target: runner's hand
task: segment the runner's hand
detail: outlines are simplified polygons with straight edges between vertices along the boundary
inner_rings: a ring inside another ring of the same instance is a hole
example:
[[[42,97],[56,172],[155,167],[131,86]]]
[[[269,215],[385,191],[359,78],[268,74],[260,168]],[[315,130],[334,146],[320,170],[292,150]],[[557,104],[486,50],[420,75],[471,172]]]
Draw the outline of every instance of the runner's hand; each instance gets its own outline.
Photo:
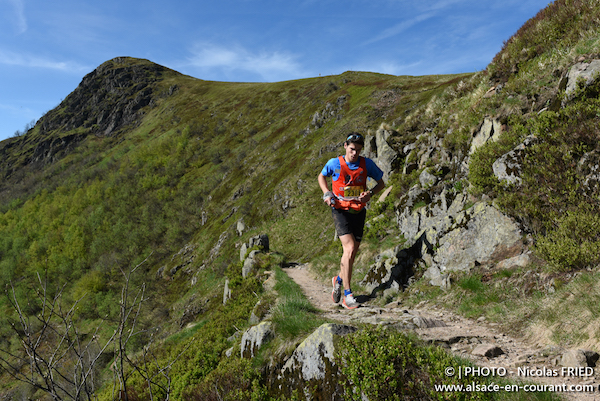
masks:
[[[329,206],[333,206],[334,202],[334,196],[333,192],[329,191],[323,195],[323,201]]]
[[[359,197],[359,201],[362,203],[367,203],[370,199],[371,201],[371,192],[369,191],[364,191],[366,192],[362,192]]]

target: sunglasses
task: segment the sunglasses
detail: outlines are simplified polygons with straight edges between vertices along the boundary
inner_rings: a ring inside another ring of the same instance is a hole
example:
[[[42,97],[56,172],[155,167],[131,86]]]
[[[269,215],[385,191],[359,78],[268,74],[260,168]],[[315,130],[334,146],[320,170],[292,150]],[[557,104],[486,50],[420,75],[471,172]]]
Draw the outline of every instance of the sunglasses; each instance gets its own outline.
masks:
[[[346,141],[349,142],[363,142],[364,140],[363,136],[359,134],[353,134],[349,136],[348,137]]]

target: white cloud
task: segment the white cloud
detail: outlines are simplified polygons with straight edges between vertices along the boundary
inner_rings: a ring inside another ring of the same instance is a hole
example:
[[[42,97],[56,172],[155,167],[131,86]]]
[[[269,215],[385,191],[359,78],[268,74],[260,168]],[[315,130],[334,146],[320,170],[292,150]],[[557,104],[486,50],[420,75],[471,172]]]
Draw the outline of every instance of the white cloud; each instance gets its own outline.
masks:
[[[363,43],[363,45],[369,45],[398,35],[409,30],[414,26],[420,23],[436,17],[446,17],[453,14],[453,11],[458,5],[468,3],[470,0],[423,0],[416,2],[407,2],[402,0],[391,2],[396,5],[392,8],[398,12],[398,16],[408,16],[408,19],[402,21],[384,30],[379,34]]]
[[[211,43],[198,43],[193,48],[187,66],[193,67],[209,74],[215,70],[235,79],[236,76],[257,76],[264,80],[271,82],[304,77],[302,66],[296,61],[298,56],[285,52],[253,52],[239,46],[227,47],[215,45]]]
[[[24,9],[24,0],[7,0],[13,6],[14,10],[15,25],[19,34],[24,33],[28,27]]]
[[[385,30],[378,35],[374,37],[363,43],[363,45],[367,45],[384,40],[397,35],[409,29],[413,26],[430,18],[434,16],[434,13],[426,13],[416,16],[416,17],[406,21],[403,21]]]
[[[58,61],[47,59],[41,57],[24,54],[20,54],[13,52],[0,50],[0,64],[23,67],[47,69],[55,70],[72,73],[80,73],[87,70],[88,68],[76,63]]]

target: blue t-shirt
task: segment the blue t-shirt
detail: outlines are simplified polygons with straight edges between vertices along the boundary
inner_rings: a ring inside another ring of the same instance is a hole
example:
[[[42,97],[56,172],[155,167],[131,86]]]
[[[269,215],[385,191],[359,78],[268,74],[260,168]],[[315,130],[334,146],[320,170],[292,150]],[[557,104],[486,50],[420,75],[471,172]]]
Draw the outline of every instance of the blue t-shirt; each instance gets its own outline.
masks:
[[[337,180],[339,176],[341,169],[340,161],[338,157],[329,160],[324,167],[321,172],[322,175],[327,177],[331,176],[333,181]],[[364,158],[366,162],[367,176],[375,180],[375,181],[379,181],[383,176],[383,172],[372,160],[368,158]],[[350,170],[355,170],[359,168],[360,160],[356,163],[347,163]]]

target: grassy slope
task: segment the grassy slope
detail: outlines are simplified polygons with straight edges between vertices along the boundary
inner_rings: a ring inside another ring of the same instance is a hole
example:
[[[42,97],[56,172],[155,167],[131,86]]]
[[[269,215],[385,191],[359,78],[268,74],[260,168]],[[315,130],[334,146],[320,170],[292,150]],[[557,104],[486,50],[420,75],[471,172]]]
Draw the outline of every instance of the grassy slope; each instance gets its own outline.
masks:
[[[472,194],[478,197],[484,194],[491,196],[499,207],[522,223],[535,242],[534,251],[538,259],[526,269],[518,268],[499,270],[492,265],[463,277],[457,277],[457,286],[447,294],[430,290],[428,298],[473,317],[484,316],[505,325],[507,330],[516,330],[541,343],[554,343],[564,346],[581,346],[598,349],[600,345],[598,334],[598,293],[593,289],[599,280],[598,273],[600,234],[597,215],[600,210],[599,189],[592,179],[591,185],[584,185],[593,165],[586,167],[583,161],[599,153],[599,109],[597,84],[581,90],[561,109],[560,104],[564,94],[559,83],[574,63],[598,58],[600,47],[597,20],[600,10],[596,1],[555,1],[529,21],[509,40],[487,69],[487,75],[466,95],[453,101],[464,105],[455,120],[462,123],[488,115],[498,119],[506,126],[501,139],[479,149],[471,158],[469,178]],[[527,150],[522,173],[523,185],[507,186],[494,179],[491,163],[524,140],[529,135],[535,135],[539,141]],[[448,147],[466,143],[467,132],[459,128],[445,138]],[[493,85],[502,88],[494,96],[482,96]],[[416,296],[415,303],[423,298]]]
[[[374,130],[385,120],[397,130],[390,140],[396,148],[412,142],[424,132],[441,140],[450,154],[465,157],[472,134],[486,115],[496,116],[507,128],[501,141],[481,148],[471,159],[469,180],[474,197],[489,193],[507,213],[520,220],[533,233],[540,262],[528,269],[481,272],[459,278],[451,293],[442,294],[421,282],[403,296],[410,302],[429,299],[466,313],[506,322],[542,340],[596,346],[597,305],[596,282],[598,227],[577,228],[597,215],[597,192],[580,192],[581,174],[574,167],[583,153],[597,151],[597,89],[582,91],[568,109],[552,111],[556,99],[560,100],[559,79],[580,56],[588,59],[600,52],[600,40],[593,21],[600,13],[593,1],[556,1],[529,22],[514,36],[485,72],[458,76],[396,77],[369,73],[349,72],[335,76],[269,84],[238,84],[201,81],[172,72],[164,74],[154,93],[160,94],[177,84],[174,95],[156,97],[155,107],[147,108],[142,124],[110,138],[89,136],[62,159],[35,171],[23,168],[13,174],[10,192],[3,186],[0,245],[2,278],[30,288],[33,272],[47,269],[73,284],[67,292],[71,298],[86,292],[94,297],[80,315],[90,328],[101,314],[110,314],[121,284],[119,268],[131,267],[153,252],[144,273],[153,294],[146,326],[157,319],[164,321],[162,337],[178,332],[178,321],[185,309],[206,303],[216,309],[224,275],[234,276],[237,245],[253,234],[269,233],[273,249],[291,261],[313,261],[324,274],[336,266],[338,248],[329,240],[333,235],[314,180],[324,161],[338,153],[345,132]],[[490,179],[491,163],[532,132],[544,138],[534,147],[525,166],[523,187],[510,189]],[[356,269],[359,277],[370,263],[368,256],[398,241],[392,223],[371,236]],[[393,175],[393,195],[370,215],[385,213],[393,222],[395,202],[418,176]],[[178,264],[171,256],[188,243],[194,248],[192,263],[172,277],[167,273],[153,280],[158,269],[166,265],[165,273]],[[37,140],[35,130],[23,137],[9,140],[16,161],[26,160]],[[582,294],[580,322],[567,324],[560,318],[573,313],[554,313],[572,308],[573,293]],[[314,114],[325,110],[330,102],[338,113],[317,129],[311,123]],[[444,179],[447,185],[467,187],[467,179],[454,171]],[[241,217],[250,230],[241,238],[236,236],[235,224]],[[501,84],[502,90],[492,97],[483,96],[490,87]],[[593,270],[574,280],[572,272],[586,267]],[[209,257],[220,236],[224,240],[219,252]],[[208,315],[200,313],[196,321],[207,322]],[[540,176],[553,183],[539,186]],[[196,287],[189,284],[194,275],[199,279]],[[339,111],[335,106],[346,95]],[[582,237],[588,246],[578,246]],[[208,220],[202,225],[203,211]]]
[[[194,347],[172,371],[177,378],[176,393],[215,366],[193,361],[208,350],[219,355],[224,340],[236,326],[244,327],[253,297],[236,300],[238,307],[215,316],[231,315],[225,328],[210,311],[218,311],[224,277],[239,277],[237,245],[251,235],[265,232],[270,235],[272,247],[290,260],[308,260],[330,248],[331,228],[323,224],[327,211],[321,204],[315,177],[327,159],[338,154],[344,135],[351,130],[375,130],[384,119],[401,121],[458,79],[469,76],[396,77],[370,73],[349,72],[336,76],[270,84],[244,84],[201,81],[166,70],[153,85],[153,103],[144,109],[143,120],[108,137],[93,135],[93,127],[42,132],[40,124],[24,136],[3,143],[6,181],[1,186],[3,212],[0,216],[0,271],[4,286],[13,282],[19,302],[30,302],[26,312],[33,313],[42,307],[34,301],[37,274],[48,278],[50,288],[66,285],[61,301],[68,305],[79,300],[76,319],[83,332],[92,331],[102,319],[100,338],[111,334],[118,316],[123,274],[141,263],[130,283],[134,289],[145,283],[148,297],[136,328],[150,329],[160,322],[158,338],[167,339],[188,322],[210,322],[212,341]],[[52,161],[33,162],[39,143],[48,143],[77,134],[77,140]],[[8,324],[16,317],[4,298],[1,338],[7,346],[17,347]],[[144,60],[121,59],[113,68],[152,66]],[[331,102],[335,114],[321,120],[319,129],[311,123],[316,112],[323,114]],[[50,113],[54,121],[71,112],[66,102]],[[130,344],[129,352],[137,352],[148,339],[148,331]],[[241,218],[250,230],[241,238],[236,237],[235,224]],[[182,339],[169,341],[174,350],[184,347],[191,334],[182,333]],[[172,256],[187,245],[193,250],[183,258]],[[187,261],[186,267],[174,274],[170,270]],[[393,101],[383,99],[389,93],[397,94]],[[223,240],[218,252],[212,252],[219,239]],[[195,310],[197,315],[186,315],[186,310]],[[260,293],[258,287],[244,293]],[[189,285],[193,277],[198,284]]]

